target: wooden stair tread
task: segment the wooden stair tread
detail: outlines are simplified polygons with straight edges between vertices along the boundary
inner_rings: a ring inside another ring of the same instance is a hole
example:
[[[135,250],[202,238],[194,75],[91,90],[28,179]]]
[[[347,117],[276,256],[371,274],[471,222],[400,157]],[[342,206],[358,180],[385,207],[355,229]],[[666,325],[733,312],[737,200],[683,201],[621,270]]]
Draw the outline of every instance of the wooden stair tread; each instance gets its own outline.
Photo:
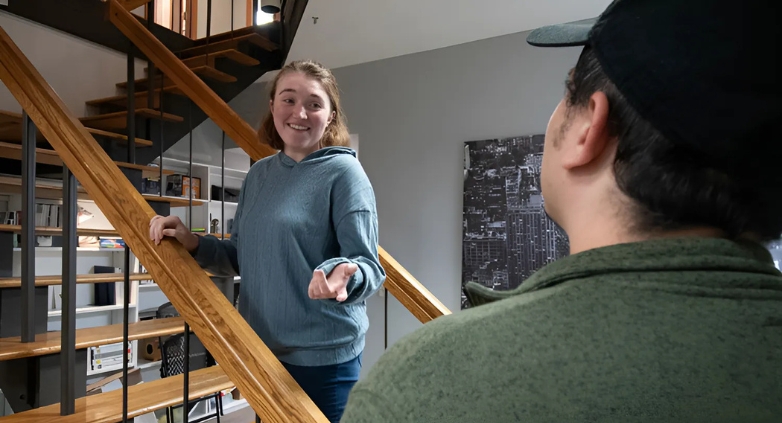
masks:
[[[229,83],[236,82],[237,78],[234,76],[218,70],[210,66],[200,66],[191,68],[193,72],[200,76],[220,82]],[[135,89],[146,90],[149,82],[149,78],[142,78],[135,80]],[[159,75],[154,77],[152,83],[159,87],[161,82],[162,77]],[[118,88],[125,89],[127,88],[127,81],[115,84]]]
[[[119,167],[134,169],[150,172],[154,172],[158,175],[160,171],[160,168],[156,166],[151,166],[131,163],[123,162],[114,162]],[[167,175],[174,174],[173,170],[167,169],[163,169],[163,174]]]
[[[104,393],[83,397],[75,400],[75,414],[61,417],[59,403],[0,418],[0,423],[30,423],[37,422],[80,423],[113,423],[122,421],[122,388]],[[128,387],[128,418],[138,417],[140,415],[182,403],[184,378],[182,374]],[[233,389],[234,385],[218,365],[189,372],[189,399],[191,400],[229,389]]]
[[[102,136],[116,140],[120,141],[124,144],[127,144],[128,139],[127,135],[120,134],[112,132],[102,130],[93,128],[86,127],[87,131],[94,135]],[[136,137],[135,136],[134,142],[137,147],[150,147],[154,145],[152,141]]]
[[[119,237],[119,233],[114,230],[99,229],[81,228],[77,228],[77,236],[96,236],[115,237]],[[62,235],[62,228],[46,227],[36,227],[35,231],[36,235],[47,236],[49,235],[58,236]],[[14,225],[0,224],[0,232],[10,232],[18,234],[22,232],[22,225]]]
[[[50,149],[36,148],[35,161],[38,163],[47,164],[57,166],[62,166],[62,161],[56,151]],[[4,142],[0,142],[0,157],[15,160],[22,160],[22,155],[23,153],[21,144],[17,144]]]
[[[83,125],[106,130],[115,129],[125,129],[127,126],[127,117],[128,111],[115,112],[79,118]],[[167,113],[162,113],[153,109],[143,108],[135,109],[136,118],[147,118],[158,119],[170,122],[184,122],[183,117]]]
[[[89,284],[111,282],[124,282],[124,273],[101,273],[99,274],[82,274],[76,276],[76,284]],[[47,276],[36,276],[35,281],[35,286],[50,286],[62,284],[62,275],[49,275]],[[21,277],[4,277],[0,279],[0,289],[11,288],[20,288],[22,280]],[[134,273],[129,275],[130,281],[139,281],[152,280],[151,274],[146,273]]]
[[[115,96],[86,101],[86,105],[98,107],[98,106],[111,105],[123,107],[127,106],[128,97],[127,93]],[[140,91],[135,93],[135,105],[146,105],[148,100],[149,91]],[[169,85],[163,89],[164,92],[182,95],[184,95],[184,93],[174,85]],[[155,96],[154,103],[155,107],[159,107],[158,97],[161,90],[159,87],[154,89]]]
[[[237,78],[234,76],[218,70],[210,66],[200,66],[190,69],[198,75],[216,81],[225,83],[229,83],[236,82]]]
[[[55,331],[36,335],[36,341],[28,343],[22,343],[20,337],[0,338],[0,361],[60,353],[61,349],[61,332]],[[184,332],[184,319],[180,317],[153,319],[129,324],[129,341],[153,337],[170,335]],[[121,343],[123,339],[123,324],[115,324],[114,325],[102,326],[91,328],[77,329],[75,334],[77,350],[91,347],[116,343]]]
[[[190,205],[189,199],[184,197],[162,196],[157,195],[153,194],[142,194],[142,196],[145,200],[153,202],[162,202],[169,203],[173,207],[186,207]],[[193,199],[192,202],[193,206],[199,206],[205,204],[207,200]]]
[[[211,34],[208,39],[209,43],[213,43],[221,41],[228,39],[232,37],[239,37],[258,32],[258,26],[247,26],[249,27],[240,28],[229,31],[219,33],[215,34]],[[200,37],[202,38],[195,39],[193,43],[194,46],[199,46],[203,45],[207,43],[207,37]]]
[[[222,51],[210,52],[207,56],[206,54],[182,60],[189,67],[193,64],[196,66],[202,66],[207,58],[225,58],[246,66],[255,66],[261,63],[257,59],[233,49],[220,50]]]
[[[0,140],[5,141],[12,141],[18,143],[22,143],[22,114],[0,110]],[[110,138],[126,142],[128,137],[122,134],[86,127],[87,131],[91,134]],[[152,141],[136,138],[135,141],[137,147],[147,147],[153,145]],[[43,136],[38,130],[37,135],[37,141],[46,141]]]
[[[209,44],[203,44],[180,51],[176,54],[182,58],[186,58],[204,54],[208,51],[209,53],[220,51],[227,49],[235,49],[241,42],[249,42],[262,48],[268,51],[274,51],[279,48],[267,38],[257,33],[253,32],[248,34],[238,35],[220,40],[210,40]]]
[[[36,180],[36,198],[58,199],[62,199],[62,185],[61,181],[46,181]],[[0,193],[13,193],[17,194],[21,193],[21,177],[17,176],[0,176]],[[172,207],[180,207],[189,206],[189,200],[183,197],[161,196],[153,194],[142,194],[143,198],[148,201],[170,203]],[[91,199],[89,195],[84,188],[80,186],[77,193],[77,198],[87,200]],[[193,206],[203,205],[207,200],[193,199]],[[154,169],[155,175],[159,175],[158,168],[150,167],[146,168]],[[163,170],[167,174],[172,174],[173,172],[169,170]],[[125,165],[132,165],[130,164],[119,162]],[[142,167],[141,164],[136,166]]]
[[[226,49],[221,51],[211,52],[207,55],[206,54],[184,59],[182,61],[187,67],[196,67],[208,65],[207,58],[210,60],[220,58],[224,58],[246,66],[255,66],[261,63],[257,59],[233,49]]]

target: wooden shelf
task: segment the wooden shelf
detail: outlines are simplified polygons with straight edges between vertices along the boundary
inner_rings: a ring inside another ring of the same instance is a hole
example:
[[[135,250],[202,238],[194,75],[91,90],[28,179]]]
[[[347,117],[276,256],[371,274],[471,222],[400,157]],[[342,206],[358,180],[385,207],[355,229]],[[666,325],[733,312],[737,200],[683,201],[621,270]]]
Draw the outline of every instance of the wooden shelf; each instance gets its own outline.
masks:
[[[0,418],[0,423],[34,423],[45,422],[72,423],[113,423],[122,421],[122,389],[105,392],[76,399],[75,414],[61,417],[59,404],[50,405]],[[181,374],[128,387],[128,418],[133,418],[154,411],[182,403],[183,399],[182,386],[185,378]],[[189,372],[189,400],[206,396],[223,390],[232,389],[234,385],[218,365]]]
[[[89,127],[107,130],[118,129],[126,129],[127,125],[127,111],[116,112],[85,117],[80,118],[81,123]],[[167,113],[162,113],[153,109],[143,108],[135,109],[135,114],[136,118],[146,118],[157,119],[169,122],[184,122],[183,117]]]
[[[109,282],[124,282],[124,273],[104,273],[102,274],[87,274],[77,275],[76,280],[76,284],[89,284]],[[62,284],[62,275],[50,275],[48,276],[36,276],[35,281],[35,286],[49,286]],[[21,287],[21,277],[6,277],[0,279],[0,289],[7,288],[16,288]],[[151,275],[146,273],[134,273],[129,275],[131,281],[153,280]]]
[[[28,343],[22,343],[20,337],[0,338],[0,361],[53,354],[61,352],[61,332],[48,332],[36,336],[36,341]],[[184,332],[184,319],[180,317],[172,318],[153,319],[129,324],[129,340],[136,340],[145,338],[170,335]],[[76,329],[76,350],[83,349],[90,347],[122,342],[123,338],[123,324],[112,325],[81,329]]]
[[[36,156],[35,158],[37,163],[47,164],[57,166],[62,166],[63,163],[56,150],[39,148],[36,148]],[[13,143],[0,142],[0,157],[17,160],[21,160],[22,150],[21,144],[11,144]],[[143,170],[154,170],[157,172],[158,168],[156,167],[133,164],[116,161],[114,162],[117,166],[122,167],[135,168]],[[164,170],[164,174],[172,174],[173,172]]]
[[[119,233],[114,230],[78,228],[77,233],[78,236],[96,236],[115,237],[119,237]],[[36,227],[35,231],[36,235],[47,236],[62,236],[62,228],[44,227]],[[22,233],[22,225],[10,225],[0,224],[0,232]]]
[[[36,198],[57,199],[62,199],[62,186],[60,181],[45,182],[41,181],[36,181]],[[13,176],[0,176],[0,193],[6,193],[21,194],[21,178]],[[151,194],[141,194],[146,201],[170,203],[172,207],[181,207],[190,206],[187,198],[167,196],[162,196]],[[149,169],[153,169],[156,177],[159,173],[159,168],[125,163],[121,163],[122,167],[140,168],[146,173],[153,172]],[[85,200],[91,200],[91,198],[83,187],[79,187],[77,195],[78,199]],[[205,204],[206,200],[193,199],[193,206],[199,206]],[[164,170],[164,173],[169,174],[174,172]]]

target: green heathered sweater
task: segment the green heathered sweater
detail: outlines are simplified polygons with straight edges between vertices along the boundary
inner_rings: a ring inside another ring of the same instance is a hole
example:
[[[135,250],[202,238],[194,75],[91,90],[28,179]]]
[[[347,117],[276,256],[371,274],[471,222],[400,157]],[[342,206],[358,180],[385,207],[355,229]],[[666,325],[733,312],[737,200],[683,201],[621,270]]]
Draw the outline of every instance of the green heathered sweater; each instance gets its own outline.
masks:
[[[514,291],[500,294],[470,286],[472,301],[483,305],[436,320],[396,343],[352,391],[342,423],[463,423],[482,422],[567,423],[584,422],[737,423],[782,422],[782,276],[772,263],[768,251],[757,245],[740,245],[726,240],[689,238],[647,241],[591,250],[564,258],[541,269]]]

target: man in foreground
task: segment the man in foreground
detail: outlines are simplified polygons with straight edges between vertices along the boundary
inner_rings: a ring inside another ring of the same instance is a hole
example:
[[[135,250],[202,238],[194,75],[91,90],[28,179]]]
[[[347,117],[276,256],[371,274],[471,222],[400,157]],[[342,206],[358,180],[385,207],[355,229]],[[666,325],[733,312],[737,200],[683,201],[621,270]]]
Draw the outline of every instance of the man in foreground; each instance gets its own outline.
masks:
[[[546,133],[541,183],[547,212],[569,235],[572,255],[542,268],[513,292],[497,293],[471,283],[466,289],[473,309],[435,320],[394,345],[352,391],[342,423],[599,422],[782,422],[782,276],[761,243],[780,238],[782,231],[782,170],[782,85],[779,64],[782,41],[776,15],[763,0],[616,0],[596,21],[538,29],[527,40],[539,46],[585,46],[575,68],[569,73],[565,97],[552,114]]]

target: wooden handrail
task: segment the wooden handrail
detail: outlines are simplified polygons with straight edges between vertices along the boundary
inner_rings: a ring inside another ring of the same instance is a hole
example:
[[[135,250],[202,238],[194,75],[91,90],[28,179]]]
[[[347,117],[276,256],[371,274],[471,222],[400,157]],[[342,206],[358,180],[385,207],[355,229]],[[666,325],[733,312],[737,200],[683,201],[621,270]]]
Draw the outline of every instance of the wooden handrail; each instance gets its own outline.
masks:
[[[381,247],[378,247],[379,256],[381,264],[386,271],[387,276],[384,285],[385,289],[401,302],[420,322],[425,323],[441,316],[451,314],[451,311],[443,304],[428,290],[419,282],[403,267]]]
[[[109,20],[160,69],[192,100],[225,132],[227,136],[239,145],[255,160],[274,154],[275,150],[259,141],[256,131],[234,111],[212,90],[166,47],[158,40],[131,14],[120,5],[117,0],[109,0]]]
[[[89,133],[78,119],[68,112],[63,102],[19,49],[4,30],[0,27],[0,78],[63,160],[129,246],[149,271],[167,297],[190,325],[195,333],[247,399],[255,412],[267,422],[328,422],[325,417],[223,294],[181,245],[168,239],[156,246],[148,238],[148,225],[155,213]],[[120,7],[112,0],[115,9]]]
[[[112,21],[134,44],[175,82],[196,105],[205,111],[210,118],[254,160],[259,160],[277,152],[259,141],[257,132],[236,113],[173,54],[126,11],[117,5],[117,0],[109,0],[113,4],[109,15]],[[443,315],[452,313],[445,306],[384,250],[380,247],[379,254],[388,276],[384,287],[396,297],[423,323]]]

